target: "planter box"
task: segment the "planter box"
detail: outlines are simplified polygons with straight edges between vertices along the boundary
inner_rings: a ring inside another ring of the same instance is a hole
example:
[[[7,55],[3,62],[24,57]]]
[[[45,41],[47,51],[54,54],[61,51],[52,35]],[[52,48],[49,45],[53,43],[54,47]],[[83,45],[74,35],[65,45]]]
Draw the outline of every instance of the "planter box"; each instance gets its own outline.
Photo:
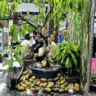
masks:
[[[77,76],[69,77],[71,76],[67,76],[64,74],[68,71],[67,70],[66,68],[62,68],[60,71],[65,77],[68,82],[71,83],[80,83],[80,78],[78,77],[78,73]]]
[[[17,72],[18,73],[14,74],[14,78],[12,73],[11,73],[7,75],[6,79],[7,87],[10,89],[15,89],[16,84],[18,84],[19,80],[24,68],[23,67],[21,68],[16,68]]]
[[[52,78],[56,77],[57,73],[60,72],[60,68],[59,68],[55,70],[42,70],[37,68],[33,68],[31,64],[30,66],[29,66],[32,71],[32,74],[38,78]]]
[[[79,77],[66,77],[65,75],[66,80],[70,83],[80,83]]]

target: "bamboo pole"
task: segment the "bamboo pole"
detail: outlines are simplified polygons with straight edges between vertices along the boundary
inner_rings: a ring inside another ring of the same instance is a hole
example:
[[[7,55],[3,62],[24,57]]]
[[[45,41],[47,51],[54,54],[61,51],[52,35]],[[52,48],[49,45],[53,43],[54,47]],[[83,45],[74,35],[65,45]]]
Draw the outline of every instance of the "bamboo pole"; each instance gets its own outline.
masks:
[[[87,95],[88,95],[90,84],[90,79],[91,71],[92,59],[92,55],[93,49],[92,51],[93,42],[94,28],[94,22],[95,8],[95,0],[92,0],[92,9],[90,10],[92,10],[91,14],[92,12],[91,22],[91,26],[89,34],[89,56],[87,70],[87,82],[86,91]]]

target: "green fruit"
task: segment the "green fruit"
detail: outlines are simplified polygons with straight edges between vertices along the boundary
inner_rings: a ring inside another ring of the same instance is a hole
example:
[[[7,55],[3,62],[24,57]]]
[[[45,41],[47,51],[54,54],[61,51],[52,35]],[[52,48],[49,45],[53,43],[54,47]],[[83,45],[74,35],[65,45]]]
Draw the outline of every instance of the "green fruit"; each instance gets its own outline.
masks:
[[[60,73],[58,73],[57,76],[58,77],[62,76],[62,74]]]
[[[31,82],[26,82],[26,85],[29,86],[31,85]]]
[[[46,67],[47,66],[47,62],[48,61],[45,60],[41,61],[42,65],[42,67]]]
[[[74,87],[74,84],[69,84],[68,87],[68,89],[72,89],[73,91]]]
[[[29,74],[32,75],[32,71],[28,71]]]
[[[40,85],[40,81],[37,81],[36,85]]]
[[[54,85],[55,84],[51,83],[47,85],[48,88],[52,88]]]
[[[56,85],[60,85],[60,81],[56,81]]]
[[[25,90],[25,88],[21,86],[18,86],[18,90],[23,91]]]
[[[54,41],[55,39],[54,35],[52,34],[50,37],[51,41]]]
[[[42,82],[46,82],[48,80],[46,78],[42,78],[40,79]]]
[[[55,79],[51,78],[47,80],[49,81],[47,82],[50,82],[55,81],[53,80]]]
[[[64,84],[65,88],[68,84],[68,82],[64,83]]]
[[[31,88],[35,86],[36,85],[32,84],[30,86]]]
[[[58,92],[59,90],[59,88],[53,88],[53,91]]]
[[[64,79],[60,81],[60,83],[61,85],[65,83],[65,79]]]
[[[60,80],[63,80],[65,78],[62,76],[61,75]]]
[[[26,87],[26,90],[30,90],[30,87]]]
[[[42,88],[39,87],[37,87],[36,90],[38,91]]]
[[[18,88],[19,85],[16,85],[15,88]]]
[[[27,80],[24,80],[23,83],[27,84],[25,83],[30,81]]]
[[[28,79],[29,77],[28,73],[27,75],[24,76],[25,79]]]
[[[47,82],[50,83],[55,83],[53,82]]]
[[[44,26],[42,29],[42,35],[45,36],[46,32],[46,28]]]
[[[51,88],[45,88],[46,93],[47,92],[51,92],[52,91]]]
[[[74,84],[70,83],[69,82],[68,86],[74,86]]]
[[[34,79],[33,84],[36,84],[38,82],[35,80]]]
[[[64,83],[62,86],[61,84],[61,89],[66,88],[68,84],[68,82]]]
[[[25,71],[21,74],[25,75],[29,72],[27,71]]]
[[[49,63],[53,64],[54,62],[49,56],[48,61]]]
[[[64,89],[65,87],[64,83],[62,86],[61,84],[61,89]]]
[[[23,75],[20,79],[20,81],[23,81],[24,78]]]
[[[61,86],[59,85],[54,85],[55,88],[59,88]]]
[[[59,89],[59,92],[64,92],[66,90],[62,89]]]
[[[36,76],[34,76],[30,77],[34,80],[36,79]]]
[[[67,87],[63,90],[68,91],[68,87]]]
[[[20,85],[25,83],[21,82],[20,81]]]
[[[22,87],[26,88],[28,86],[25,84],[21,84]]]
[[[48,3],[51,3],[53,1],[51,0],[47,0]]]
[[[54,81],[58,81],[59,79],[59,77],[55,77],[54,80]]]
[[[31,77],[29,80],[31,83],[33,81]]]

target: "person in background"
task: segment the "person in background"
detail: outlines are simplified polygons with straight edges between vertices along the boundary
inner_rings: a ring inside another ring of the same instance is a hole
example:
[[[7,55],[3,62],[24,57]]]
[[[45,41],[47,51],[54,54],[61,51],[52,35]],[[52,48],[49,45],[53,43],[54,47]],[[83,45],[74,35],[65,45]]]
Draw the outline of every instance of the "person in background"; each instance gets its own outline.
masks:
[[[41,48],[43,45],[43,41],[41,37],[39,36],[40,37],[35,37],[35,44],[33,44],[33,47],[34,53],[38,53],[40,47]]]
[[[28,34],[25,35],[25,40],[22,41],[21,44],[24,48],[23,57],[26,57],[31,55],[31,51],[32,43],[28,40],[30,40],[30,35]]]
[[[62,42],[63,41],[63,37],[61,32],[59,32],[58,37],[58,42]]]

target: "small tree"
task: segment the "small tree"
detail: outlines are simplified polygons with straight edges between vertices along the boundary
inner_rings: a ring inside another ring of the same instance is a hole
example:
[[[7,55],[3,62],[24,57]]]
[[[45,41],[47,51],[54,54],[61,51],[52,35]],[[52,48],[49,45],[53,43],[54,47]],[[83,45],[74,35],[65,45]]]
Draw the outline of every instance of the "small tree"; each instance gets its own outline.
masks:
[[[13,24],[10,28],[10,32],[12,36],[14,41],[16,42],[18,37],[17,35],[19,34],[23,36],[28,32],[30,33],[34,30],[35,30],[43,37],[47,44],[46,35],[45,37],[42,31],[42,28],[45,28],[47,26],[47,22],[51,20],[49,19],[53,19],[54,21],[54,28],[50,30],[47,30],[46,33],[50,32],[57,31],[58,28],[60,23],[62,23],[63,20],[66,19],[67,13],[71,15],[69,15],[69,17],[74,16],[74,19],[72,20],[67,19],[67,25],[68,27],[71,22],[72,24],[75,19],[76,21],[75,16],[76,18],[79,13],[79,23],[77,23],[80,29],[82,29],[81,32],[82,38],[77,41],[80,41],[80,45],[82,50],[81,49],[82,55],[84,51],[85,53],[84,47],[85,49],[85,43],[83,44],[81,43],[86,41],[86,49],[87,48],[89,43],[88,41],[89,33],[88,34],[90,27],[89,28],[91,13],[91,1],[93,0],[10,0],[11,3],[9,3],[9,0],[4,0],[0,1],[0,16],[1,20],[5,20],[14,19],[14,14],[19,7],[17,6],[20,4],[24,2],[30,3],[34,3],[39,9],[40,11],[39,15],[34,18],[29,18],[30,16],[30,12],[27,12],[27,16],[23,17],[20,13],[15,19],[26,21],[24,23],[20,24],[18,25],[20,26],[14,25]],[[82,64],[82,68],[80,69],[83,69],[82,72],[82,80],[85,81],[86,79],[86,78],[83,74],[87,74],[86,73],[85,69],[86,70],[88,62],[84,62],[88,60],[87,58],[88,54],[88,50],[86,50],[86,52],[87,56],[81,58]],[[45,14],[45,4],[48,4],[49,7]],[[86,40],[84,39],[83,40],[83,36],[85,38],[85,36],[87,36]],[[86,69],[84,65],[84,63],[86,65]],[[73,15],[70,14],[70,12],[71,10],[71,12]],[[40,23],[36,22],[39,21]],[[20,29],[20,30],[19,31],[17,29]],[[22,26],[21,28],[19,27]],[[86,31],[85,29],[86,26]],[[20,31],[21,30],[21,32],[19,32]],[[74,36],[73,34],[72,36]],[[79,34],[79,31],[78,32]],[[22,30],[21,29],[22,28]]]

